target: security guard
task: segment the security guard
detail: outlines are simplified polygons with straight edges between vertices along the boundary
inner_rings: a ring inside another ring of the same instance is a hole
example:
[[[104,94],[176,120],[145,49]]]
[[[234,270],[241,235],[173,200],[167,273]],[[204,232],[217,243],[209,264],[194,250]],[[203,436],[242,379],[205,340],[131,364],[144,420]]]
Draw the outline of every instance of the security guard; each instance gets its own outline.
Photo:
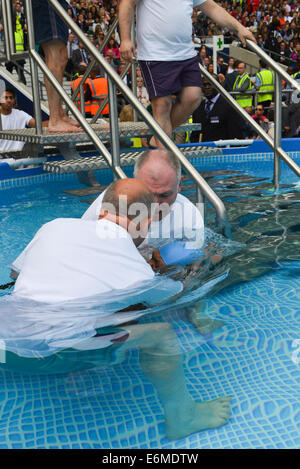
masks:
[[[243,92],[248,91],[252,89],[252,84],[249,76],[246,72],[246,67],[244,62],[239,62],[238,66],[237,67],[238,74],[234,83],[233,87],[233,91],[239,91]],[[250,94],[239,94],[234,96],[239,105],[244,108],[248,106],[251,107],[252,105],[252,95]]]
[[[101,73],[100,65],[96,64],[92,69],[90,74],[91,80],[91,84],[89,85],[91,93],[91,97],[90,98],[91,102],[90,111],[91,115],[94,116],[99,108],[101,104],[108,94],[108,88],[107,79]],[[102,116],[107,117],[109,116],[109,105],[107,104],[104,108],[102,112]]]
[[[92,80],[89,78],[87,78],[84,84],[84,90],[85,114],[88,118],[91,114],[91,100],[90,102],[91,96],[90,88],[92,85]],[[85,63],[80,63],[78,67],[78,72],[73,78],[71,82],[71,85],[72,95],[79,85],[85,72],[87,67]],[[81,112],[80,95],[80,94],[78,93],[75,100],[75,104]]]
[[[24,31],[26,30],[25,17],[22,11],[22,8],[20,2],[16,2],[15,7],[13,7],[13,19],[15,26],[14,38],[15,40],[15,52],[20,53],[24,52],[25,48],[25,36]],[[6,62],[5,65],[7,70],[11,73],[15,67],[18,74],[18,79],[26,85],[26,79],[24,74],[24,70],[25,60],[23,59],[15,59],[14,61]]]
[[[300,63],[296,63],[294,70],[294,73],[290,76],[296,80],[300,80]]]
[[[255,86],[257,90],[262,91],[269,91],[269,93],[258,94],[257,99],[257,104],[263,104],[264,108],[269,107],[273,99],[273,95],[275,84],[275,76],[273,71],[269,70],[267,65],[261,59],[259,62],[260,70],[255,77]]]

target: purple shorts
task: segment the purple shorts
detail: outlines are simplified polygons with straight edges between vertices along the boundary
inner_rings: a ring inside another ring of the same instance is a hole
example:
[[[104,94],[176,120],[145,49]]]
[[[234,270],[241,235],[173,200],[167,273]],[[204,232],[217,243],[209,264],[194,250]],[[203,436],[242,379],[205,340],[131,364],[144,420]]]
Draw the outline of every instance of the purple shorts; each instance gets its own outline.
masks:
[[[150,100],[156,97],[161,97],[176,94],[184,87],[193,86],[200,87],[202,86],[201,73],[199,67],[198,57],[196,55],[195,57],[181,61],[139,61],[139,63],[143,77],[149,96]]]

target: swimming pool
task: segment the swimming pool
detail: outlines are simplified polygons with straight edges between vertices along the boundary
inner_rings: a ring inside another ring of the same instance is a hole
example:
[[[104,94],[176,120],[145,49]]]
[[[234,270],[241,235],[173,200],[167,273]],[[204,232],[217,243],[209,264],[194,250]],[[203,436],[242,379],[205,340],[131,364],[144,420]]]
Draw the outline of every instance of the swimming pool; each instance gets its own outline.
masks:
[[[231,270],[230,277],[205,300],[203,307],[207,315],[223,322],[223,326],[203,336],[187,321],[183,311],[165,312],[154,318],[171,323],[177,335],[183,355],[186,381],[190,393],[195,400],[208,400],[224,395],[232,395],[232,410],[229,422],[218,429],[199,432],[179,440],[171,441],[166,438],[162,408],[152,384],[144,377],[139,366],[137,350],[130,351],[124,362],[113,367],[89,370],[58,376],[25,375],[9,372],[0,372],[0,448],[297,448],[300,443],[300,366],[300,313],[299,214],[300,194],[296,176],[283,165],[282,184],[277,194],[273,191],[270,181],[272,170],[272,155],[267,153],[198,158],[195,163],[224,200],[232,226],[234,239],[246,243],[247,249],[224,261]],[[36,180],[25,186],[18,187],[14,184],[0,191],[2,239],[0,283],[8,281],[5,265],[12,261],[42,223],[59,216],[80,216],[86,206],[79,199],[60,191],[80,186],[75,177],[71,175],[42,184]],[[141,318],[142,323],[152,322],[152,317]],[[293,155],[299,165],[300,155]],[[210,211],[207,220],[213,221]],[[189,186],[186,191],[192,197]]]

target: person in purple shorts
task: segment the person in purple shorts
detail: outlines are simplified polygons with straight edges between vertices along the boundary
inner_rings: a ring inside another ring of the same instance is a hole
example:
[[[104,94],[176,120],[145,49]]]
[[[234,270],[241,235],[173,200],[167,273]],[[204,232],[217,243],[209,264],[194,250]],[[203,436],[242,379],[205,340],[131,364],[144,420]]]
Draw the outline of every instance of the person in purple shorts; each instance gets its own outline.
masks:
[[[132,62],[137,55],[152,106],[153,117],[170,137],[174,128],[186,121],[201,102],[201,76],[198,64],[198,60],[192,39],[192,18],[193,8],[198,8],[215,22],[236,32],[244,46],[246,39],[255,40],[254,36],[225,10],[212,0],[120,0],[119,13],[119,19],[121,38],[120,54],[122,59]],[[136,4],[136,12],[137,54],[130,34],[132,13]],[[154,135],[149,144],[163,148],[163,145]],[[178,97],[173,104],[172,97],[175,93]]]

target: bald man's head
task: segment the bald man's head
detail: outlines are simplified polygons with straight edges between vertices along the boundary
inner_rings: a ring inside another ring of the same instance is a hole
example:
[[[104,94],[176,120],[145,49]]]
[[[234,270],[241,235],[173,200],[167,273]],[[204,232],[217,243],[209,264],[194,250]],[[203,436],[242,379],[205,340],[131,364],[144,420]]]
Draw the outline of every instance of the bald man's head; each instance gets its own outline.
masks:
[[[169,205],[173,205],[181,186],[181,165],[177,158],[172,152],[160,149],[156,150],[151,150],[144,153],[140,156],[136,163],[134,171],[134,176],[145,183],[152,193],[156,202],[160,204],[165,203]]]
[[[151,192],[140,179],[127,179],[119,180],[111,184],[106,191],[103,198],[99,219],[105,218],[125,228],[132,237],[135,244],[139,245],[145,237],[151,220],[151,212],[153,208],[154,198]]]
[[[106,191],[103,198],[102,204],[110,204],[114,209],[114,214],[121,215],[128,217],[130,219],[134,217],[130,210],[130,206],[134,204],[143,204],[149,213],[151,213],[151,204],[155,202],[152,194],[145,184],[141,180],[128,178],[126,179],[118,180],[110,185]],[[126,198],[126,204],[122,203]]]

